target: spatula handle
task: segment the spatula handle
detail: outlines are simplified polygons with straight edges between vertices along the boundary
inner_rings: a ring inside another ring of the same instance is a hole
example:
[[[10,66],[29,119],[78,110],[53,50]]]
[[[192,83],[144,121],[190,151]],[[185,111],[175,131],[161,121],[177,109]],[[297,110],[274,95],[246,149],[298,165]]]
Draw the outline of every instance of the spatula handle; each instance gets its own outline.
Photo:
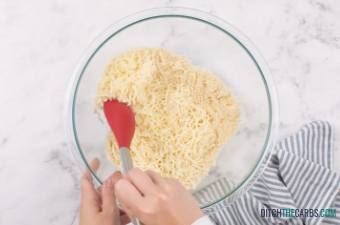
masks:
[[[133,168],[133,165],[129,151],[129,149],[125,147],[123,147],[119,149],[121,162],[121,170],[123,174],[126,174],[129,170]]]
[[[123,174],[126,174],[129,170],[133,168],[133,165],[129,151],[129,149],[125,147],[123,147],[119,149],[119,151],[121,162],[121,170]],[[140,225],[140,223],[138,219],[134,218],[131,219],[132,224],[136,225]]]

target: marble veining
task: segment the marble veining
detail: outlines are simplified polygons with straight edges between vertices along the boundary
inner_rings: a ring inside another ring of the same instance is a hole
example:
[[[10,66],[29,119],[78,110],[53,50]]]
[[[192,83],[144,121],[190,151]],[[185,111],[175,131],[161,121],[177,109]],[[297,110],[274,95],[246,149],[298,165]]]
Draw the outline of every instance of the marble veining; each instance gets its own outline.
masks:
[[[297,129],[306,122],[318,119],[328,120],[335,128],[334,145],[334,170],[340,172],[340,99],[339,95],[340,77],[340,0],[303,0],[299,1],[279,0],[275,1],[253,0],[160,0],[123,0],[111,1],[71,0],[73,1],[57,0],[46,1],[40,0],[27,1],[13,0],[2,0],[0,4],[0,130],[0,177],[2,184],[0,191],[0,225],[56,224],[77,224],[76,218],[79,202],[79,180],[81,171],[67,148],[65,135],[63,111],[65,103],[67,87],[74,68],[84,49],[106,27],[122,17],[137,11],[153,7],[170,6],[181,6],[195,8],[217,15],[235,26],[248,36],[266,59],[276,85],[280,106],[280,137],[284,137]],[[170,30],[168,36],[182,34],[175,34]]]

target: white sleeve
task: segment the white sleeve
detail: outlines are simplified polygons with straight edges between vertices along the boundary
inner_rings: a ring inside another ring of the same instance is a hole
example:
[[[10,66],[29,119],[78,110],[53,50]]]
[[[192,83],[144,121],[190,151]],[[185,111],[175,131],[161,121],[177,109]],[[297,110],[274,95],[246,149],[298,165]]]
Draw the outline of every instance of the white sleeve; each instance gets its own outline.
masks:
[[[215,225],[209,218],[208,216],[204,216],[198,219],[193,223],[190,225]]]

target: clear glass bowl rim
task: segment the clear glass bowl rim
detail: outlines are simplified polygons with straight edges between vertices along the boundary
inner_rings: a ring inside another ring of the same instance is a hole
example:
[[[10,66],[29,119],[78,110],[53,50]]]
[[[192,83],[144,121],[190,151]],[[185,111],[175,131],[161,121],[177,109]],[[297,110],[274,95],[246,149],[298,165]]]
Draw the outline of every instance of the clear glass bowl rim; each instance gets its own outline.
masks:
[[[132,14],[118,21],[110,26],[92,42],[84,53],[72,75],[67,94],[66,106],[64,112],[67,143],[73,157],[82,170],[89,169],[96,180],[100,185],[102,182],[93,170],[92,171],[80,145],[77,133],[75,118],[75,111],[78,88],[83,74],[92,58],[96,53],[107,41],[126,28],[143,21],[160,18],[175,17],[190,19],[210,25],[221,31],[230,37],[235,41],[245,50],[256,66],[260,74],[266,90],[269,110],[268,127],[266,138],[262,148],[261,156],[254,167],[244,180],[231,192],[209,204],[200,208],[205,209],[226,200],[230,203],[246,192],[253,183],[261,174],[269,161],[271,152],[275,143],[278,129],[279,114],[278,116],[279,108],[274,83],[271,78],[269,69],[264,59],[256,48],[246,36],[230,24],[215,16],[205,12],[196,9],[177,7],[162,7],[149,9]]]

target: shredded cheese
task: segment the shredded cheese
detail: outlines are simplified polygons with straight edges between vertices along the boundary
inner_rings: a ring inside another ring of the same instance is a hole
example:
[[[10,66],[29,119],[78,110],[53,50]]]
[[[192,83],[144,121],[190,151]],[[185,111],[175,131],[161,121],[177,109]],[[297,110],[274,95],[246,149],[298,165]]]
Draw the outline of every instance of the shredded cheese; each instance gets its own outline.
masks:
[[[104,74],[99,82],[96,99],[97,108],[101,109],[104,102],[110,99],[117,99],[130,105],[135,113],[136,125],[136,131],[131,146],[131,155],[135,166],[144,170],[149,169],[153,170],[164,176],[172,177],[177,179],[188,188],[194,188],[204,176],[206,176],[215,162],[217,154],[223,145],[227,142],[234,132],[239,121],[239,106],[236,99],[217,77],[206,71],[190,64],[185,58],[162,49],[150,48],[141,48],[126,52],[114,58],[108,65]],[[116,166],[120,165],[118,147],[114,137],[110,131],[107,137],[107,148],[108,156]]]

